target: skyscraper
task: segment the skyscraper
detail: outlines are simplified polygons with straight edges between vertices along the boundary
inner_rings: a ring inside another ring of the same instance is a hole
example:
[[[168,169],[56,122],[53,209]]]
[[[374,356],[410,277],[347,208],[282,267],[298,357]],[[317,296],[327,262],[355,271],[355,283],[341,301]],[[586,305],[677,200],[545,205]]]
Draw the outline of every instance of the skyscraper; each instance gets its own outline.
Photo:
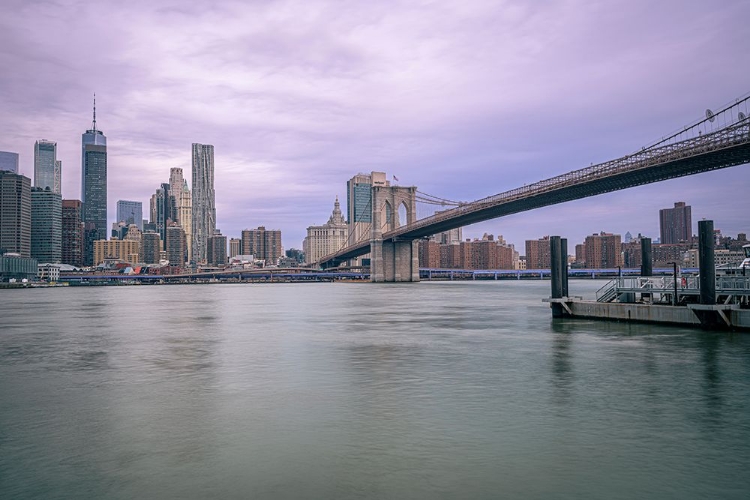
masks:
[[[82,266],[83,238],[82,205],[79,200],[62,200],[62,263],[78,267]]]
[[[61,162],[57,160],[57,146],[55,142],[44,140],[37,140],[34,149],[34,187],[44,189],[49,187],[52,192],[59,194],[61,193]]]
[[[137,225],[140,230],[144,230],[143,229],[142,203],[137,201],[119,200],[117,203],[117,222],[125,222],[126,225],[133,224]]]
[[[31,245],[31,181],[27,177],[6,171],[0,170],[0,255],[6,252],[18,253],[23,257],[30,257]]]
[[[191,261],[192,249],[192,202],[191,193],[187,183],[183,176],[183,169],[175,167],[170,169],[170,192],[175,199],[176,205],[176,221],[184,229],[188,250],[187,261]]]
[[[355,244],[364,240],[369,240],[372,220],[372,186],[389,186],[390,184],[384,172],[371,172],[371,174],[357,174],[347,182],[347,212],[349,228],[349,245]],[[360,264],[365,259],[369,261],[369,254],[356,258],[354,264]]]
[[[84,265],[93,265],[93,240],[105,240],[107,236],[107,153],[106,138],[102,131],[96,129],[96,110],[94,101],[94,107],[92,128],[86,131],[82,136],[82,185],[81,192],[83,208],[83,220],[85,228],[84,256]]]
[[[182,266],[185,264],[186,256],[186,246],[185,233],[181,226],[176,223],[172,223],[167,229],[165,247],[167,259],[172,266]]]
[[[221,234],[220,230],[217,229],[212,236],[207,239],[207,264],[215,266],[223,266],[227,264],[227,238]]]
[[[205,263],[207,259],[207,241],[209,237],[213,236],[216,226],[215,196],[214,187],[214,146],[192,143],[192,260],[199,263]]]
[[[17,153],[0,151],[0,171],[6,171],[18,174],[19,155]]]
[[[150,222],[156,225],[157,231],[160,235],[162,242],[166,242],[166,230],[170,222],[176,221],[176,201],[170,192],[170,184],[162,182],[161,186],[151,198],[150,207]]]
[[[674,244],[689,241],[692,235],[691,227],[692,223],[691,218],[691,206],[687,206],[684,202],[676,202],[673,208],[661,209],[659,213],[660,217],[660,244]]]
[[[41,263],[60,263],[62,256],[62,202],[61,195],[55,192],[49,187],[42,188],[36,187],[31,189],[31,257],[36,259]]]
[[[144,231],[141,237],[140,257],[141,262],[148,264],[158,264],[160,260],[161,243],[159,234],[153,231]]]

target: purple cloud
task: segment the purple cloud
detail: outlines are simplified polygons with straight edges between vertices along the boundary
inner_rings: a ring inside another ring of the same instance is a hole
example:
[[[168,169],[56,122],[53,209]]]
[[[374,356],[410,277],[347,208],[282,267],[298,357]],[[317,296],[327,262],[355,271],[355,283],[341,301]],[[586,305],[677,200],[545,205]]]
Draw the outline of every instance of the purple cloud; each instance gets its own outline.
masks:
[[[238,236],[241,229],[261,225],[282,230],[284,247],[300,247],[307,226],[326,222],[336,195],[345,200],[345,181],[358,172],[382,170],[428,193],[451,199],[472,200],[632,152],[700,116],[705,108],[718,106],[747,92],[746,22],[750,15],[748,2],[631,2],[610,5],[585,1],[361,2],[283,1],[231,2],[194,6],[178,2],[33,2],[6,0],[0,18],[0,149],[21,153],[21,171],[31,177],[34,140],[55,139],[63,166],[63,196],[80,197],[80,134],[91,125],[91,94],[97,92],[98,124],[109,139],[109,217],[113,219],[117,199],[147,200],[175,165],[189,170],[192,141],[215,145],[218,225],[227,236]],[[523,240],[557,232],[575,242],[598,230],[658,236],[658,210],[683,200],[692,205],[694,218],[709,217],[728,235],[747,230],[749,168],[744,166],[628,190],[483,223],[463,230],[467,237],[493,231],[522,248]]]

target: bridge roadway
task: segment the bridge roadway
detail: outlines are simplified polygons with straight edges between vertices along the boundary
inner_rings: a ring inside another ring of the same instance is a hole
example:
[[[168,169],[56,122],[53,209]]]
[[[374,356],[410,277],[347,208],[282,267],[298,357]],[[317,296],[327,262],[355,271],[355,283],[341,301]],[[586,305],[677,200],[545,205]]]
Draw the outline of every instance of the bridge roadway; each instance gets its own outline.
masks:
[[[750,163],[750,118],[746,118],[717,131],[673,143],[646,148],[636,153],[600,164],[577,170],[469,203],[451,209],[383,233],[383,241],[413,240],[471,224],[542,207],[670,179]],[[370,252],[370,241],[363,241],[320,259],[319,264],[325,269]]]

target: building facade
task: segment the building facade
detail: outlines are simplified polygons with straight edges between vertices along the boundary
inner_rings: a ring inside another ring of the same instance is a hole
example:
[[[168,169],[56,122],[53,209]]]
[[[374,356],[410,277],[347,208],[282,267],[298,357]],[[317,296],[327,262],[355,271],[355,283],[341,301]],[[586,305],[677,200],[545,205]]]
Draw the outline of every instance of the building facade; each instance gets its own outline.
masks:
[[[34,153],[34,187],[44,189],[48,187],[57,194],[61,194],[61,164],[57,159],[57,146],[55,142],[44,140],[39,140],[35,142]]]
[[[7,252],[20,254],[21,257],[29,258],[31,254],[31,181],[27,177],[7,171],[0,170],[0,255]]]
[[[172,266],[184,266],[186,259],[186,236],[182,227],[178,223],[173,223],[167,228],[166,237],[166,242],[165,246],[166,254],[166,258]]]
[[[241,255],[241,247],[242,249],[241,243],[243,241],[239,238],[231,238],[229,241],[229,249],[228,258],[230,259],[236,256]]]
[[[526,262],[526,268],[530,270],[533,269],[549,269],[551,265],[551,253],[549,236],[546,236],[538,240],[525,240]]]
[[[62,202],[61,195],[48,187],[42,188],[36,187],[31,189],[31,257],[36,259],[40,263],[60,263],[62,258]]]
[[[176,207],[175,220],[184,230],[188,248],[187,261],[191,261],[192,249],[192,196],[186,180],[183,175],[183,168],[170,168],[170,192],[175,200]]]
[[[84,237],[84,265],[93,265],[93,240],[106,240],[107,234],[107,140],[102,131],[96,129],[96,114],[94,105],[93,126],[82,135],[82,177],[81,200],[83,208],[83,220],[85,228]]]
[[[673,208],[661,209],[659,213],[660,219],[660,244],[676,244],[690,241],[692,234],[691,206],[687,206],[684,202],[676,202]]]
[[[140,230],[143,230],[143,214],[142,203],[137,201],[122,200],[118,200],[117,205],[117,218],[116,222],[123,222],[127,225],[133,224],[137,225]]]
[[[590,269],[612,269],[623,265],[621,254],[621,236],[609,233],[601,232],[599,235],[595,234],[586,237],[584,244],[584,250],[586,267]]]
[[[216,228],[216,219],[214,181],[214,146],[194,143],[192,148],[192,260],[199,263],[207,262],[207,248],[208,238],[213,235]]]
[[[227,264],[227,238],[221,234],[221,232],[217,229],[211,237],[207,241],[207,264],[214,266],[223,266]]]
[[[307,228],[307,236],[303,243],[303,250],[305,255],[306,263],[310,264],[316,262],[323,257],[336,252],[347,246],[348,240],[349,226],[344,219],[340,207],[339,201],[337,196],[334,204],[334,208],[328,222],[320,226],[311,226]]]
[[[170,191],[170,185],[164,182],[152,197],[150,201],[150,222],[156,226],[156,230],[160,235],[161,240],[166,242],[166,230],[170,222],[176,222],[176,200]]]
[[[5,171],[17,174],[19,173],[19,157],[18,153],[0,151],[0,171]]]
[[[61,226],[62,230],[61,243],[61,263],[71,265],[80,268],[83,264],[82,254],[83,250],[83,236],[82,205],[79,200],[62,200],[62,221]]]
[[[281,230],[267,230],[263,225],[255,229],[251,230],[247,229],[242,231],[242,255],[253,255],[256,260],[264,260],[267,265],[276,265],[278,260],[283,254],[283,249],[281,241]]]
[[[147,264],[157,264],[160,262],[161,254],[161,240],[158,233],[154,231],[146,231],[141,235],[140,256],[140,262]]]
[[[119,260],[125,262],[130,262],[132,256],[138,256],[140,250],[138,242],[131,240],[98,240],[94,242],[94,265],[102,264],[106,260]]]

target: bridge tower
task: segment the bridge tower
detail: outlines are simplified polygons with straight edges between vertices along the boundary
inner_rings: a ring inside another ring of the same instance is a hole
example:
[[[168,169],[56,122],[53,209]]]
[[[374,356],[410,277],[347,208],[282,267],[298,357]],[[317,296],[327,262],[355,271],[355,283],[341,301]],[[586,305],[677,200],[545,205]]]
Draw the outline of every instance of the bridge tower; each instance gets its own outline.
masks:
[[[419,282],[418,240],[383,239],[383,233],[393,230],[404,224],[416,222],[416,187],[389,186],[379,183],[373,183],[372,190],[372,224],[370,246],[371,260],[370,269],[372,282]],[[399,212],[405,212],[405,221],[400,220]]]

